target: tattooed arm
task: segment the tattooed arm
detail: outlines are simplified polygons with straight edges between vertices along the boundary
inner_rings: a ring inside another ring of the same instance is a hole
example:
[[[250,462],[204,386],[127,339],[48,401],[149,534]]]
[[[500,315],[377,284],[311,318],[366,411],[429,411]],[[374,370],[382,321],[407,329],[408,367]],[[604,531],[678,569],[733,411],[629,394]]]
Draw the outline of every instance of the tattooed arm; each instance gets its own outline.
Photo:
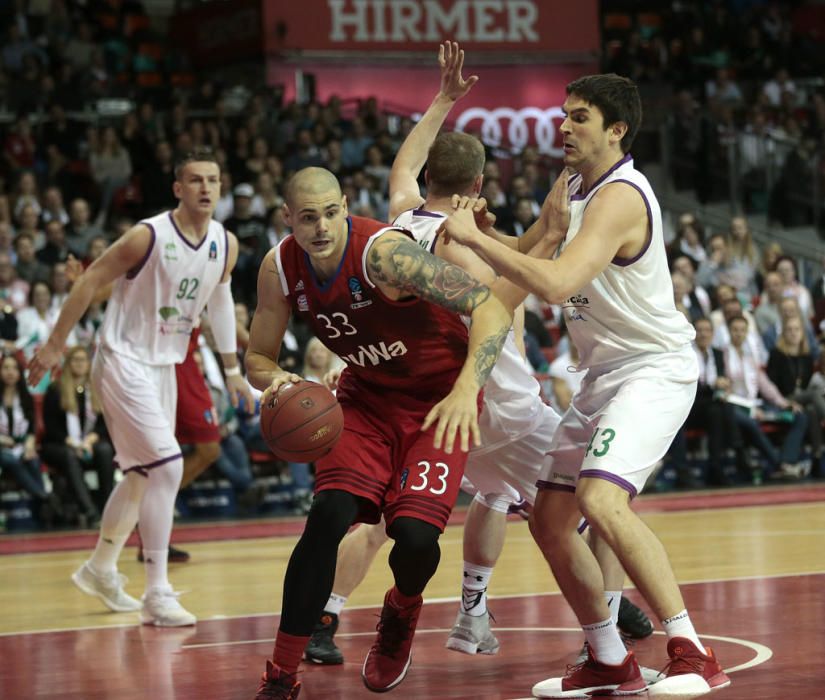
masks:
[[[440,446],[443,437],[447,451],[451,452],[457,430],[462,450],[467,451],[471,434],[475,446],[481,444],[477,422],[477,395],[485,383],[500,353],[513,319],[513,308],[504,305],[489,289],[458,267],[438,258],[424,250],[403,233],[390,231],[381,236],[372,244],[367,257],[367,268],[371,278],[386,295],[396,297],[413,295],[458,313],[470,316],[471,322],[467,358],[450,394],[430,412],[421,430],[426,430],[432,423],[436,423],[435,445]]]
[[[283,370],[278,364],[278,358],[291,313],[290,305],[283,293],[280,278],[275,260],[276,249],[271,249],[260,266],[257,289],[258,299],[249,334],[249,343],[245,357],[248,380],[255,387],[265,392],[261,399],[262,405],[283,383],[300,381],[300,376]]]

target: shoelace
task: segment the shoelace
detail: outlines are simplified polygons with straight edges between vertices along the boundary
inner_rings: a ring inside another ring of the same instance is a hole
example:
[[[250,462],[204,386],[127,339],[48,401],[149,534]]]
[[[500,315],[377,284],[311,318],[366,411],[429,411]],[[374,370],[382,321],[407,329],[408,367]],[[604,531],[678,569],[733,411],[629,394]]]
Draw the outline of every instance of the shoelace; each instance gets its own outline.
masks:
[[[589,654],[586,660],[576,664],[567,664],[566,667],[565,676],[567,677],[571,676],[576,673],[583,668],[589,659]]]
[[[177,609],[182,607],[178,600],[185,591],[177,591],[171,589],[167,590],[162,590],[158,593],[154,595],[161,600],[164,607],[171,607]]]
[[[704,661],[700,658],[696,657],[674,656],[659,672],[659,676],[668,676],[671,670],[676,671],[678,676],[685,673],[694,673],[701,676],[703,673],[703,665]]]
[[[123,588],[129,581],[128,577],[124,574],[117,571],[109,572],[101,577],[105,586],[117,589],[118,588]]]
[[[408,639],[410,632],[409,618],[403,617],[395,611],[388,613],[382,611],[379,621],[376,626],[378,633],[378,652],[383,655],[390,656],[394,656],[400,648],[402,643]]]
[[[271,700],[291,700],[297,697],[297,691],[300,686],[297,680],[297,676],[300,671],[295,674],[291,674],[279,671],[278,676],[274,678],[269,677],[267,668],[262,675],[261,683],[256,695],[256,700],[268,699]]]

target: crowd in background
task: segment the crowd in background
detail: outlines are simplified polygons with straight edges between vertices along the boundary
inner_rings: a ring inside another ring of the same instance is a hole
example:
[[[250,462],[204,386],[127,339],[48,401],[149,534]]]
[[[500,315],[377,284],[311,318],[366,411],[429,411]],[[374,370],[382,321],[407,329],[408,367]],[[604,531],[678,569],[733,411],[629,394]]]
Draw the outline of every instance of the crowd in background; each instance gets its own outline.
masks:
[[[161,60],[145,47],[154,39],[139,3],[17,1],[5,17],[5,42],[0,54],[0,103],[14,116],[0,128],[0,328],[4,412],[0,410],[0,490],[23,489],[35,500],[42,524],[93,524],[116,476],[111,447],[87,373],[104,307],[94,304],[75,329],[62,371],[29,392],[24,383],[25,365],[50,332],[71,284],[65,264],[71,255],[88,265],[139,218],[173,206],[174,158],[198,146],[212,146],[221,164],[221,196],[215,216],[239,238],[240,251],[233,282],[241,341],[255,303],[257,270],[264,253],[289,233],[283,215],[283,185],[293,171],[317,164],[338,175],[352,213],[386,220],[389,166],[413,123],[408,117],[384,113],[377,99],[283,104],[276,90],[253,84],[242,91],[211,77],[173,86],[171,52]],[[800,284],[796,262],[774,245],[756,248],[745,216],[734,217],[728,230],[709,231],[694,214],[684,213],[668,233],[676,304],[697,327],[697,348],[710,390],[697,395],[697,407],[671,453],[681,487],[724,483],[761,475],[794,478],[821,473],[823,403],[819,345],[825,309],[822,277],[808,288]],[[825,135],[825,93],[806,78],[822,71],[825,52],[792,26],[789,9],[781,3],[674,3],[665,10],[644,11],[643,3],[604,3],[604,67],[638,80],[644,95],[651,84],[666,84],[675,153],[673,177],[678,186],[695,187],[701,199],[710,197],[713,179],[701,174],[724,170],[725,145],[733,138],[750,174],[743,184],[753,211],[763,207],[782,223],[798,223],[812,214],[791,201],[790,182],[778,176],[771,191],[762,192],[767,158],[778,173],[788,173],[797,191],[807,186],[805,171],[824,167],[812,154],[822,152]],[[530,146],[517,153],[488,152],[483,191],[500,229],[517,237],[533,223],[560,165]],[[527,358],[543,380],[548,400],[564,410],[581,377],[566,370],[576,362],[575,348],[567,344],[559,311],[532,298],[527,301]],[[335,358],[323,357],[307,329],[295,325],[286,336],[281,361],[284,367],[316,376]],[[257,449],[253,416],[235,416],[222,402],[220,414],[229,456],[241,449]],[[80,117],[101,98],[115,95],[131,99],[133,107],[119,116]],[[699,432],[708,434],[710,463],[703,478],[690,471],[687,455]],[[215,466],[240,491],[247,491],[255,473],[230,458]],[[220,375],[210,374],[208,360],[204,368],[220,404]],[[161,85],[146,84],[150,69],[163,75]],[[735,474],[723,466],[727,454],[735,454]],[[720,437],[715,425],[733,426]],[[229,108],[243,94],[242,110]],[[54,488],[43,478],[45,463]],[[722,358],[710,370],[709,356]]]

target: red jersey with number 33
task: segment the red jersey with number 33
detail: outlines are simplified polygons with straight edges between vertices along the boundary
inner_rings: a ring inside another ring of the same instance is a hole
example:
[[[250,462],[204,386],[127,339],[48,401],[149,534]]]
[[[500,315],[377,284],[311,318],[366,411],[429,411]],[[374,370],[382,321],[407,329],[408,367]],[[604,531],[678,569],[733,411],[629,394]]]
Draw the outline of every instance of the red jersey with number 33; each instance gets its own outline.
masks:
[[[348,221],[348,242],[336,275],[323,284],[316,277],[308,255],[290,235],[278,245],[276,256],[283,292],[291,304],[293,313],[308,324],[318,338],[347,364],[339,386],[343,388],[353,379],[389,389],[402,389],[412,393],[430,393],[433,389],[449,391],[466,358],[468,330],[458,314],[426,301],[415,298],[404,301],[393,301],[386,297],[370,279],[365,262],[370,247],[376,237],[389,230],[404,231],[370,219],[352,216]]]

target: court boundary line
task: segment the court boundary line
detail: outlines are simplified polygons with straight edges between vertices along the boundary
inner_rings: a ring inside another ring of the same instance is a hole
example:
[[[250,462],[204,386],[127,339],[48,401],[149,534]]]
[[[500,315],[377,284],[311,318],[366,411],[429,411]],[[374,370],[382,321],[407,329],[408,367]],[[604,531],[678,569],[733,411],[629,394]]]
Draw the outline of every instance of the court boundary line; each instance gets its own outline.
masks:
[[[825,576],[825,570],[815,571],[795,572],[779,574],[760,575],[679,581],[679,586],[743,582],[757,580],[768,580],[809,576]],[[77,627],[53,628],[42,630],[26,630],[11,632],[0,632],[0,638],[19,636],[28,636],[44,634],[54,634],[74,632],[141,627],[139,623],[124,624],[96,625]],[[281,614],[281,610],[272,612],[231,615],[215,615],[207,617],[199,618],[198,622],[204,622],[261,618],[266,617],[276,617]],[[511,600],[530,597],[550,597],[561,596],[561,591],[543,591],[489,596],[489,600],[493,602],[497,600]],[[437,598],[425,598],[425,604],[442,604],[461,601],[461,595]],[[379,609],[381,604],[360,605],[346,606],[345,610],[360,610]],[[635,587],[629,586],[622,590],[635,590]]]
[[[720,641],[746,647],[755,652],[755,656],[751,659],[735,666],[725,669],[725,673],[733,673],[749,669],[767,662],[773,657],[773,650],[766,645],[746,639],[703,633],[699,636],[704,640]],[[232,641],[224,641],[194,644],[184,644],[180,646],[180,651],[264,643],[273,643],[275,638],[263,638]],[[496,633],[551,632],[577,633],[581,635],[581,628],[569,627],[510,627],[494,627]],[[369,637],[375,636],[375,630],[361,632],[337,632],[335,636],[346,638]],[[452,628],[425,628],[416,630],[416,635],[442,633],[449,634]],[[664,631],[657,630],[652,634],[658,636],[666,636]]]

